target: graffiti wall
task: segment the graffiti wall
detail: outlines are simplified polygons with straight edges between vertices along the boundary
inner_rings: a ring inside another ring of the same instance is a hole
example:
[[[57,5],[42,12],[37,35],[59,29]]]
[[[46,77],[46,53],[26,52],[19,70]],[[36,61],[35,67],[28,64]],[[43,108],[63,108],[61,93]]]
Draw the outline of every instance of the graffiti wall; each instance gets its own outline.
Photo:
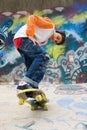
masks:
[[[54,82],[68,84],[78,83],[82,83],[87,82],[87,1],[85,0],[84,1],[83,3],[75,2],[74,2],[72,6],[68,7],[56,7],[52,9],[46,9],[41,11],[35,10],[33,13],[37,15],[50,17],[55,24],[57,29],[60,30],[64,30],[66,34],[66,40],[64,44],[65,45],[58,46],[53,43],[49,40],[47,44],[41,47],[44,49],[48,52],[50,56],[50,60],[48,66],[47,65],[47,70],[43,80],[44,80],[48,81],[52,83]],[[14,34],[16,33],[19,28],[25,24],[27,19],[30,14],[29,12],[25,10],[26,11],[8,12],[0,12],[0,82],[12,81],[16,82],[23,77],[26,70],[26,69],[23,62],[24,62],[22,58],[15,48],[13,41]]]

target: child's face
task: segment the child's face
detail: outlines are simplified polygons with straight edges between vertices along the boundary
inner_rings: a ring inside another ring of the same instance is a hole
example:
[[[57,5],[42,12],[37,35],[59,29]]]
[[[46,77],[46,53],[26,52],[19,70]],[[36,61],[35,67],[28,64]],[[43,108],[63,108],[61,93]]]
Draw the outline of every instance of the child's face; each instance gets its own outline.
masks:
[[[60,44],[62,40],[62,35],[60,33],[56,32],[54,32],[54,35],[52,41],[56,43],[56,44]]]

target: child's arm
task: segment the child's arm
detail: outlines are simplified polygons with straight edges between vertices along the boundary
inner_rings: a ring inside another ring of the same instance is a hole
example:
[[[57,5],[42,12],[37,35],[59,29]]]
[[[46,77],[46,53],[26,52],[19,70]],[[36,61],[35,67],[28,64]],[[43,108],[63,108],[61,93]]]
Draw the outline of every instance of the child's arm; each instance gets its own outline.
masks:
[[[29,36],[33,36],[35,32],[35,26],[37,26],[41,28],[43,28],[47,29],[45,28],[49,29],[54,27],[54,25],[52,21],[47,17],[42,17],[34,15],[30,15],[28,20],[27,23],[27,27],[26,34]]]

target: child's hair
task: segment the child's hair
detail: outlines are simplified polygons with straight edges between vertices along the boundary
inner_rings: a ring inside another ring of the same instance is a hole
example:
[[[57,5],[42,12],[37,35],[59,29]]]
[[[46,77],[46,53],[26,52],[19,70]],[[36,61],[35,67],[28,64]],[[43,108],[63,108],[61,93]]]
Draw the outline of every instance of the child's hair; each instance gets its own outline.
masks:
[[[66,36],[65,32],[56,30],[56,32],[61,34],[62,36],[62,40],[59,44],[58,42],[58,45],[61,45],[65,42]]]

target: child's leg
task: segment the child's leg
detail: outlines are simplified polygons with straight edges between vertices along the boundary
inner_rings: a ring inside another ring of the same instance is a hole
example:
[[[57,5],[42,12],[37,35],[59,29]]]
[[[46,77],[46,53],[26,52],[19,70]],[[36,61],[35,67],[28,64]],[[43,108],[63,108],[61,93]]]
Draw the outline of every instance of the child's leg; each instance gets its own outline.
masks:
[[[26,54],[27,60],[29,56],[29,60],[30,58],[32,62],[30,62],[32,63],[28,65],[28,63],[26,64],[27,68],[27,70],[26,74],[23,79],[24,81],[32,85],[32,86],[37,88],[38,86],[38,84],[42,79],[45,73],[47,64],[49,60],[49,56],[48,55],[38,44],[34,45],[32,41],[30,41],[27,37],[22,43],[19,48],[21,51],[22,49],[22,54],[26,60],[25,56]]]

